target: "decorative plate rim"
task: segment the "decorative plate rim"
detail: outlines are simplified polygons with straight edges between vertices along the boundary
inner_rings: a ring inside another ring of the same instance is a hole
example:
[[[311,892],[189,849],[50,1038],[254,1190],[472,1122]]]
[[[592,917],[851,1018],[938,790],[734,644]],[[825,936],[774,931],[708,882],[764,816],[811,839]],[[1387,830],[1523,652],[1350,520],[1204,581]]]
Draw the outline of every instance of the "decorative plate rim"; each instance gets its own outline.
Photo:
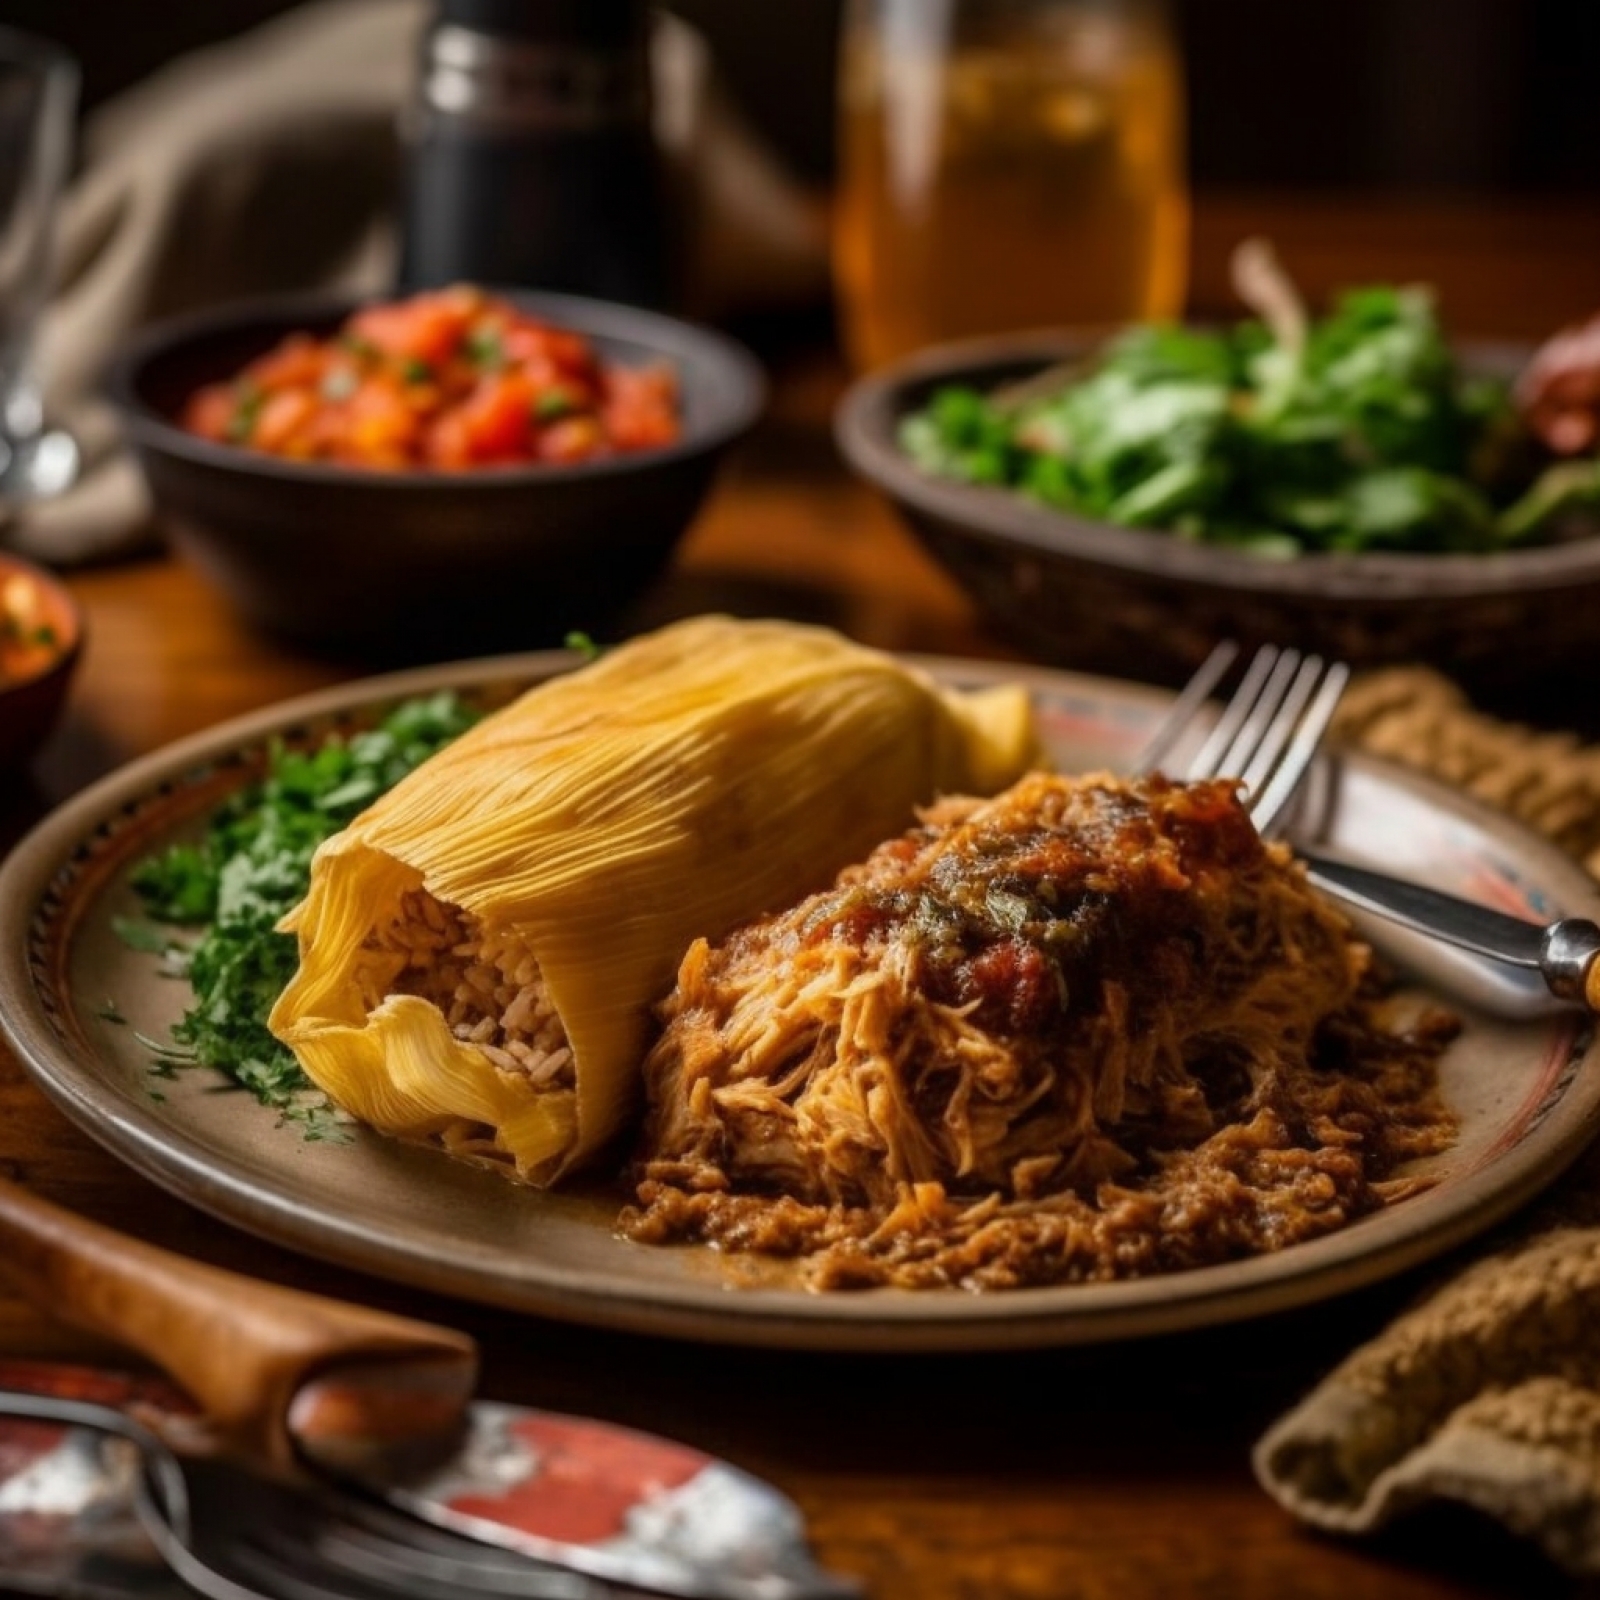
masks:
[[[142,1175],[222,1220],[310,1256],[428,1291],[584,1324],[716,1342],[802,1349],[985,1350],[1085,1343],[1207,1326],[1310,1303],[1389,1277],[1462,1243],[1508,1215],[1555,1179],[1600,1130],[1600,1091],[1595,1032],[1581,1017],[1550,1025],[1545,1094],[1526,1096],[1525,1121],[1514,1141],[1433,1189],[1319,1239],[1272,1254],[1149,1278],[994,1292],[877,1290],[824,1295],[788,1288],[732,1288],[723,1276],[689,1274],[671,1283],[631,1279],[625,1270],[572,1274],[522,1258],[515,1274],[478,1247],[445,1258],[421,1252],[397,1223],[326,1214],[297,1196],[283,1173],[263,1175],[254,1161],[219,1161],[200,1141],[113,1081],[76,1029],[70,996],[57,978],[94,889],[73,880],[138,814],[286,731],[442,688],[478,689],[538,680],[577,662],[572,652],[548,651],[441,664],[356,680],[261,708],[136,759],[66,801],[34,828],[0,864],[0,1029],[34,1082],[78,1127]],[[1600,913],[1600,893],[1574,861],[1504,816],[1431,780],[1362,754],[1340,760],[1508,845],[1509,856],[1552,883],[1565,908]],[[1170,695],[1145,685],[1028,665],[912,655],[906,658],[949,682],[1021,681],[1040,695],[1072,696],[1153,718]],[[103,865],[102,879],[129,858],[126,852]],[[416,1150],[419,1161],[447,1159]]]

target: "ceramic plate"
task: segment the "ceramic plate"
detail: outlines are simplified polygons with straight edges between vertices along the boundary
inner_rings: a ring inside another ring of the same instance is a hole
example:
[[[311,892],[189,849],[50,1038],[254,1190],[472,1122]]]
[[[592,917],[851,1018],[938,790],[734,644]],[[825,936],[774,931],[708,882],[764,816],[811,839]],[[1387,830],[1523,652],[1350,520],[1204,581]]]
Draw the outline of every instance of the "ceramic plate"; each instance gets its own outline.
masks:
[[[402,697],[444,686],[497,698],[570,662],[548,654],[431,668],[352,684],[241,719],[141,760],[74,798],[43,822],[0,868],[0,1023],[30,1074],[76,1123],[138,1171],[226,1221],[317,1257],[439,1292],[579,1322],[736,1343],[823,1349],[978,1349],[1093,1341],[1216,1323],[1325,1298],[1413,1265],[1475,1234],[1528,1199],[1572,1161],[1598,1125],[1600,1084],[1587,1020],[1534,1008],[1516,1019],[1472,1008],[1442,1067],[1444,1088],[1462,1123],[1454,1148],[1427,1164],[1433,1186],[1333,1235],[1270,1255],[1151,1279],[998,1293],[873,1291],[818,1295],[773,1281],[736,1282],[713,1251],[655,1248],[619,1239],[611,1228],[622,1190],[603,1179],[575,1192],[543,1193],[357,1129],[350,1143],[316,1143],[204,1069],[158,1080],[145,1039],[163,1039],[187,1002],[187,988],[117,936],[113,921],[142,914],[127,882],[133,865],[151,850],[196,833],[218,800],[256,772],[271,738],[299,739],[365,718]],[[1580,869],[1549,846],[1446,790],[1375,762],[1349,757],[1329,767],[1319,809],[1324,844],[1530,916],[1600,912],[1600,899]],[[955,683],[1021,679],[1031,684],[1053,762],[1063,770],[1127,766],[1166,704],[1159,692],[1103,680],[962,662],[930,662],[937,674]]]

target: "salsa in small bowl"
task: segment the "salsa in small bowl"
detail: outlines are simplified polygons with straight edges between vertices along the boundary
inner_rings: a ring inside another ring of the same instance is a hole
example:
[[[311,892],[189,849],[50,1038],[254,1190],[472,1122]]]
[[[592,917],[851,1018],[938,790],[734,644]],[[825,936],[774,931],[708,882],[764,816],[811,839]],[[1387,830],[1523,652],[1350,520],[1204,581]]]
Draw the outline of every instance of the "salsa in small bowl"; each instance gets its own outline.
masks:
[[[585,333],[542,317],[506,298],[466,284],[357,307],[327,336],[297,329],[225,379],[203,384],[183,404],[181,424],[200,437],[280,457],[386,471],[417,469],[462,471],[489,466],[563,465],[672,446],[682,435],[677,371],[669,360],[613,360]]]
[[[62,710],[82,648],[83,620],[78,605],[63,584],[45,570],[12,554],[0,554],[0,774],[20,766],[34,755],[54,727]]]
[[[234,305],[144,330],[113,361],[106,388],[150,488],[158,521],[176,548],[252,623],[287,642],[324,654],[386,664],[556,645],[572,630],[604,637],[662,573],[703,501],[724,454],[758,419],[766,386],[756,359],[720,332],[641,308],[571,296],[515,290],[447,290],[412,302],[293,297]]]

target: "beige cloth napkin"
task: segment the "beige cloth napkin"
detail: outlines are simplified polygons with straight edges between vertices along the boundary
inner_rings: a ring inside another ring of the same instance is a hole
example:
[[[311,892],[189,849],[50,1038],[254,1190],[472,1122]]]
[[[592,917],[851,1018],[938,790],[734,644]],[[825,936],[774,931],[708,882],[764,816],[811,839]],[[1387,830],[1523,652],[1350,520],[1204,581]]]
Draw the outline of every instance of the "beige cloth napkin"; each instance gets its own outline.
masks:
[[[0,540],[57,566],[117,556],[150,537],[144,488],[96,391],[110,354],[126,335],[155,318],[251,296],[313,288],[382,292],[394,260],[393,204],[399,169],[397,114],[412,92],[425,0],[316,0],[238,38],[179,60],[98,111],[84,130],[81,168],[59,219],[57,284],[37,350],[49,413],[79,439],[86,465],[78,485],[58,499],[29,509]],[[720,87],[704,38],[677,18],[661,17],[651,43],[656,127],[685,216],[687,311],[701,318],[816,297],[826,286],[825,218],[815,202],[747,128]]]
[[[1473,1265],[1442,1281],[1372,1341],[1354,1352],[1261,1439],[1253,1457],[1258,1480],[1290,1511],[1319,1528],[1350,1534],[1368,1533],[1425,1500],[1448,1500],[1471,1506],[1538,1543],[1557,1564],[1584,1576],[1600,1575],[1600,1148],[1583,1157],[1538,1208],[1499,1231]],[[1373,751],[1446,779],[1527,822],[1600,873],[1600,749],[1563,734],[1532,732],[1478,713],[1452,684],[1430,671],[1405,669],[1371,674],[1354,685],[1341,714],[1343,736]]]

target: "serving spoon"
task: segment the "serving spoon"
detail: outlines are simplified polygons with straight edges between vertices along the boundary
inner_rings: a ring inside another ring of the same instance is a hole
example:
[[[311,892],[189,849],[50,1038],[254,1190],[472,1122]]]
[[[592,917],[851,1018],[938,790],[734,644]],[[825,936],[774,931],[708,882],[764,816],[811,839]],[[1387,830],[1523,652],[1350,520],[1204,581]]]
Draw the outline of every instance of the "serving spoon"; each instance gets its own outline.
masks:
[[[446,1530],[482,1553],[470,1565],[481,1582],[491,1554],[501,1594],[548,1595],[549,1591],[514,1576],[559,1568],[596,1579],[704,1600],[849,1600],[859,1586],[818,1566],[809,1554],[800,1510],[769,1484],[686,1445],[598,1421],[473,1399],[479,1359],[474,1341],[459,1332],[252,1279],[180,1256],[91,1222],[0,1178],[0,1269],[48,1314],[140,1352],[198,1402],[199,1416],[177,1416],[184,1445],[260,1468],[283,1484],[383,1502],[418,1527]],[[202,1591],[237,1600],[238,1591]]]

